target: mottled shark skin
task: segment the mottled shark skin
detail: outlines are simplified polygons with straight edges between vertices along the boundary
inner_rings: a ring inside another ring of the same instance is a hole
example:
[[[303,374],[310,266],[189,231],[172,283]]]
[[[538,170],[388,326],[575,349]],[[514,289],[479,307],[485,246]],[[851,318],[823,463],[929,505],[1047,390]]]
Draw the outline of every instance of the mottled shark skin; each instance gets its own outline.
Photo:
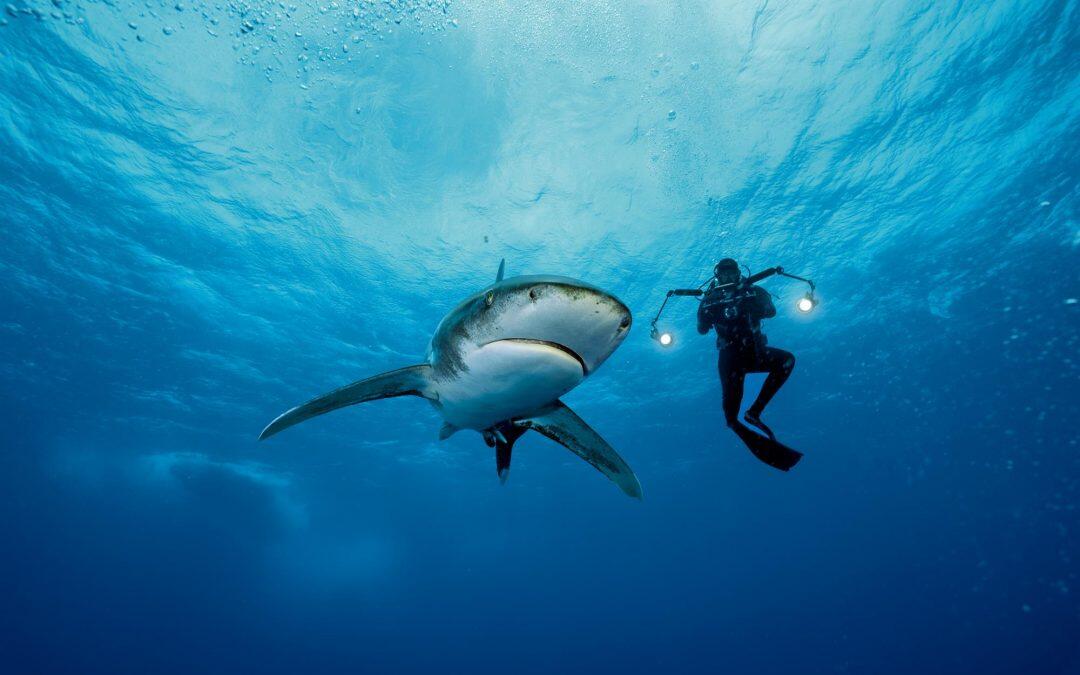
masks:
[[[305,420],[340,408],[371,400],[408,395],[426,398],[445,419],[439,437],[445,439],[462,428],[480,431],[488,445],[496,449],[496,467],[500,480],[507,480],[513,443],[530,428],[561,444],[596,468],[632,497],[641,498],[641,487],[632,470],[610,445],[559,399],[596,370],[624,340],[632,323],[631,311],[613,295],[580,281],[558,276],[519,276],[503,280],[502,265],[495,283],[463,300],[441,320],[431,340],[426,362],[367,378],[315,398],[280,415],[263,430],[260,441]]]

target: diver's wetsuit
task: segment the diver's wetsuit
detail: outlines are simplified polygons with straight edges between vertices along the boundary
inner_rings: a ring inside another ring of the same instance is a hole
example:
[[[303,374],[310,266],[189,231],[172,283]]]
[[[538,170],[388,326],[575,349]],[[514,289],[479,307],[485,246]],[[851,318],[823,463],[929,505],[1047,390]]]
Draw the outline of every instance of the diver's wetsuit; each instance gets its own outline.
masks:
[[[742,401],[745,375],[752,372],[764,372],[769,373],[757,398],[746,412],[756,418],[788,378],[794,366],[795,356],[789,352],[767,345],[767,338],[761,331],[761,319],[775,317],[776,310],[767,291],[757,286],[741,283],[733,289],[710,289],[704,296],[698,310],[698,333],[705,334],[712,328],[716,329],[719,354],[718,368],[722,391],[722,404],[727,425],[739,432],[738,412]]]

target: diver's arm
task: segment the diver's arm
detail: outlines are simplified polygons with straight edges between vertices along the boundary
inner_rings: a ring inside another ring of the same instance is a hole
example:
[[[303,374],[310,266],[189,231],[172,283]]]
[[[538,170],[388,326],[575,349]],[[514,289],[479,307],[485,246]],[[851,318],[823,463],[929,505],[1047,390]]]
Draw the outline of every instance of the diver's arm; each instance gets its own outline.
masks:
[[[697,316],[697,331],[702,335],[707,334],[712,326],[711,314],[704,303],[700,303],[699,306]]]
[[[755,302],[762,318],[772,318],[776,316],[776,309],[769,293],[762,288],[754,286]]]

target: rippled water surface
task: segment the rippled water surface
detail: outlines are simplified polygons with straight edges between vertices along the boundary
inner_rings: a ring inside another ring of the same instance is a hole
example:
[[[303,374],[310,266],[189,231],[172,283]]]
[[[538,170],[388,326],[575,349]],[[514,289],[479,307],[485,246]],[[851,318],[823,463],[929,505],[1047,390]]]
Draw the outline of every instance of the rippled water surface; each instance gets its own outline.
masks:
[[[0,664],[2,672],[1051,673],[1080,673],[1078,264],[1080,190],[1080,2],[1055,1],[474,2],[470,0],[289,2],[14,0],[0,8]],[[633,502],[566,450],[533,433],[518,442],[510,482],[500,486],[489,447],[472,431],[438,442],[439,415],[419,399],[399,398],[340,411],[258,444],[258,431],[284,408],[363,376],[419,362],[438,320],[464,297],[490,284],[503,257],[511,274],[562,274],[587,280],[618,295],[636,315],[629,338],[602,368],[565,399],[634,466],[646,498]],[[778,264],[816,280],[821,304],[810,316],[795,312],[799,283],[768,279],[780,313],[766,325],[771,343],[797,354],[794,374],[766,413],[775,431],[807,457],[788,475],[760,465],[722,424],[713,340],[694,333],[694,300],[676,297],[662,319],[676,343],[665,350],[649,339],[649,321],[670,287],[696,286],[725,255],[756,269]]]

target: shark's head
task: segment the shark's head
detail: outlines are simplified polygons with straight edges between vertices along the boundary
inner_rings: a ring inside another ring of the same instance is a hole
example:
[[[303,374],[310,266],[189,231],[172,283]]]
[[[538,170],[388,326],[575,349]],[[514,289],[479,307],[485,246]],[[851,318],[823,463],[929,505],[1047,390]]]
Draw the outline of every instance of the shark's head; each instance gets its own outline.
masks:
[[[572,355],[580,361],[585,375],[592,374],[626,338],[632,322],[631,311],[613,295],[581,281],[559,276],[519,276],[500,281],[468,298],[443,319],[432,341],[431,357],[437,368],[441,359],[451,368],[463,350],[501,340],[525,340],[549,343]]]

